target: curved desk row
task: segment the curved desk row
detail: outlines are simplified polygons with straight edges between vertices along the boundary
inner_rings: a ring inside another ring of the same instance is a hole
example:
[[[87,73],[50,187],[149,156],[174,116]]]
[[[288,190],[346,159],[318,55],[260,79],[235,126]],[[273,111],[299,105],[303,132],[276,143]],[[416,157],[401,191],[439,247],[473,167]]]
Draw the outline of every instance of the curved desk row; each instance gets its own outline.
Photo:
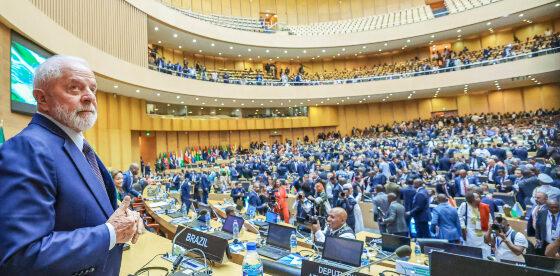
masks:
[[[155,222],[160,225],[160,230],[167,238],[160,237],[150,233],[141,239],[138,245],[131,245],[131,250],[125,253],[126,255],[123,260],[124,266],[128,272],[137,269],[150,259],[141,257],[144,262],[136,259],[129,261],[129,256],[136,252],[140,252],[139,255],[152,258],[155,254],[169,252],[171,247],[171,241],[178,227],[171,223],[172,218],[168,215],[155,213],[160,207],[150,207],[152,201],[147,200],[148,198],[146,191],[144,195],[145,201],[145,212],[154,219]],[[232,253],[228,263],[216,266],[215,271],[216,275],[222,275],[223,270],[225,274],[240,268],[246,251],[236,253]],[[363,273],[374,274],[387,270],[394,270],[395,266],[395,262],[391,261],[385,261],[378,265],[372,266],[370,270],[364,269]],[[219,206],[223,201],[224,198],[229,198],[229,195],[210,194],[209,199],[209,205],[219,213],[223,209]],[[256,241],[258,236],[252,228],[245,225],[245,230],[242,230],[239,236],[239,240],[244,241]],[[310,251],[312,245],[308,243],[303,239],[298,239],[298,246],[297,251]],[[365,241],[366,237],[380,237],[380,235],[367,232],[361,232],[357,234],[357,239]],[[425,255],[415,256],[413,252],[410,261],[414,262],[418,261],[423,263],[425,259]],[[210,224],[213,228],[219,228],[221,225],[219,221],[212,220]],[[188,216],[194,218],[196,215],[192,209]],[[374,256],[371,261],[377,260],[374,252],[370,252],[371,256]],[[152,247],[151,243],[158,243]],[[236,267],[229,270],[228,267]],[[260,256],[265,260],[268,258]],[[159,262],[166,262],[163,259]],[[172,264],[168,263],[168,267]]]

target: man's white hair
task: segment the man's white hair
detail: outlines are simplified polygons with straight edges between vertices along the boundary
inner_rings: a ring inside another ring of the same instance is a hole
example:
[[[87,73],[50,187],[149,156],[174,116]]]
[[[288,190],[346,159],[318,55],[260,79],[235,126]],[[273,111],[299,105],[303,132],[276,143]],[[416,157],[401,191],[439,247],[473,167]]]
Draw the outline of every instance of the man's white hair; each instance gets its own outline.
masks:
[[[58,78],[62,75],[64,69],[69,67],[72,64],[80,64],[88,68],[90,68],[89,64],[83,59],[78,57],[61,55],[56,55],[51,57],[50,57],[44,62],[40,65],[37,68],[34,75],[34,80],[33,84],[35,89],[43,89],[47,87],[50,81],[54,80]]]

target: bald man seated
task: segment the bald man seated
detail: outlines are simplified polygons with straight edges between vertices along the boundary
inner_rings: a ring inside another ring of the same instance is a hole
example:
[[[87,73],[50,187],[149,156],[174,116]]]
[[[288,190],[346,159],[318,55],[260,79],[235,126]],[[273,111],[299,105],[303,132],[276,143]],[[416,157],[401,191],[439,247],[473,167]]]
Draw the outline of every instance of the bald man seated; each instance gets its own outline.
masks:
[[[330,210],[328,214],[327,220],[327,224],[324,230],[320,230],[320,226],[319,223],[312,225],[312,231],[315,237],[315,241],[318,242],[323,243],[326,237],[339,237],[346,238],[355,239],[355,235],[353,230],[346,224],[347,216],[346,212],[343,208],[337,207]]]

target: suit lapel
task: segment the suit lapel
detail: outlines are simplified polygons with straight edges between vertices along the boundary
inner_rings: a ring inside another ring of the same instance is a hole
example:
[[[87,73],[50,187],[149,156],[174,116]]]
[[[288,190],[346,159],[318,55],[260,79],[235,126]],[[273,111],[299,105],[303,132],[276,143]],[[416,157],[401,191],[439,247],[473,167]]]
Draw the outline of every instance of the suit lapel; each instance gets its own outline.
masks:
[[[105,183],[99,183],[99,181],[92,171],[91,167],[83,155],[73,143],[72,141],[66,140],[64,146],[64,148],[67,153],[80,173],[82,177],[89,189],[92,193],[96,199],[98,203],[103,210],[107,217],[110,217],[114,210],[111,203],[107,193],[106,189],[100,189],[100,185]]]
[[[81,151],[76,146],[64,131],[51,121],[45,117],[39,114],[35,114],[30,124],[36,124],[41,126],[59,136],[65,139],[64,146],[62,146],[80,173],[84,181],[96,199],[96,200],[108,218],[113,212],[113,208],[105,190],[99,188],[100,183],[96,176],[94,175],[90,165],[87,162]]]

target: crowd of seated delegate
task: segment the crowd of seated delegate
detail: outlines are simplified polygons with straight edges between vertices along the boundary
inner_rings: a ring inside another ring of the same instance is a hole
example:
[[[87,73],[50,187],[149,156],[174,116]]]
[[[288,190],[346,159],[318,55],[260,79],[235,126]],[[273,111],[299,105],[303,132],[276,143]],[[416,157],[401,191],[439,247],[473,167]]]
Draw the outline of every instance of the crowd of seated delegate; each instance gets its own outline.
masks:
[[[378,64],[370,66],[365,66],[351,70],[347,69],[313,73],[306,72],[304,66],[300,64],[298,70],[292,73],[288,67],[278,69],[274,63],[266,63],[263,67],[264,71],[259,69],[255,70],[251,69],[245,71],[233,70],[210,71],[203,65],[197,63],[193,66],[189,66],[188,60],[184,59],[183,64],[170,62],[159,56],[155,47],[150,50],[149,63],[154,70],[187,78],[216,82],[231,83],[246,85],[266,85],[270,84],[283,85],[315,85],[322,81],[335,81],[335,83],[350,83],[359,82],[368,78],[385,76],[390,77],[410,77],[435,73],[467,69],[472,64],[488,61],[498,61],[503,58],[513,57],[524,54],[533,53],[546,49],[560,48],[560,33],[553,33],[548,29],[544,35],[536,35],[523,42],[514,36],[514,42],[496,47],[489,47],[479,50],[470,50],[466,47],[462,50],[457,52],[447,48],[442,51],[435,51],[428,59],[421,59],[417,57],[407,61],[390,64]]]
[[[189,206],[191,202],[208,202],[209,192],[230,194],[242,208],[247,203],[263,215],[268,209],[274,211],[287,223],[313,222],[311,229],[316,239],[329,235],[335,235],[341,229],[352,234],[365,230],[360,203],[367,198],[381,232],[423,238],[434,238],[481,248],[485,258],[493,254],[498,261],[524,262],[523,253],[557,256],[560,240],[550,221],[558,218],[558,201],[560,197],[560,110],[538,110],[534,112],[483,114],[438,118],[374,126],[362,130],[355,129],[352,136],[342,136],[336,132],[322,133],[316,142],[298,140],[281,143],[252,143],[251,148],[232,151],[216,149],[207,152],[203,160],[211,162],[221,159],[234,160],[214,167],[200,169],[184,168],[179,172],[170,173],[167,167],[157,166],[153,175],[149,166],[143,166],[144,175],[136,165],[124,174],[123,191],[138,196],[149,183],[165,180],[168,186],[181,191],[183,203]],[[527,220],[527,235],[536,238],[535,244],[528,240],[524,232],[515,231],[508,224],[513,220]],[[287,206],[288,194],[298,195],[294,206]],[[251,180],[249,191],[244,190],[238,183]],[[182,168],[175,159],[166,163],[175,164],[175,168]],[[345,221],[341,224],[335,222],[343,217]]]

